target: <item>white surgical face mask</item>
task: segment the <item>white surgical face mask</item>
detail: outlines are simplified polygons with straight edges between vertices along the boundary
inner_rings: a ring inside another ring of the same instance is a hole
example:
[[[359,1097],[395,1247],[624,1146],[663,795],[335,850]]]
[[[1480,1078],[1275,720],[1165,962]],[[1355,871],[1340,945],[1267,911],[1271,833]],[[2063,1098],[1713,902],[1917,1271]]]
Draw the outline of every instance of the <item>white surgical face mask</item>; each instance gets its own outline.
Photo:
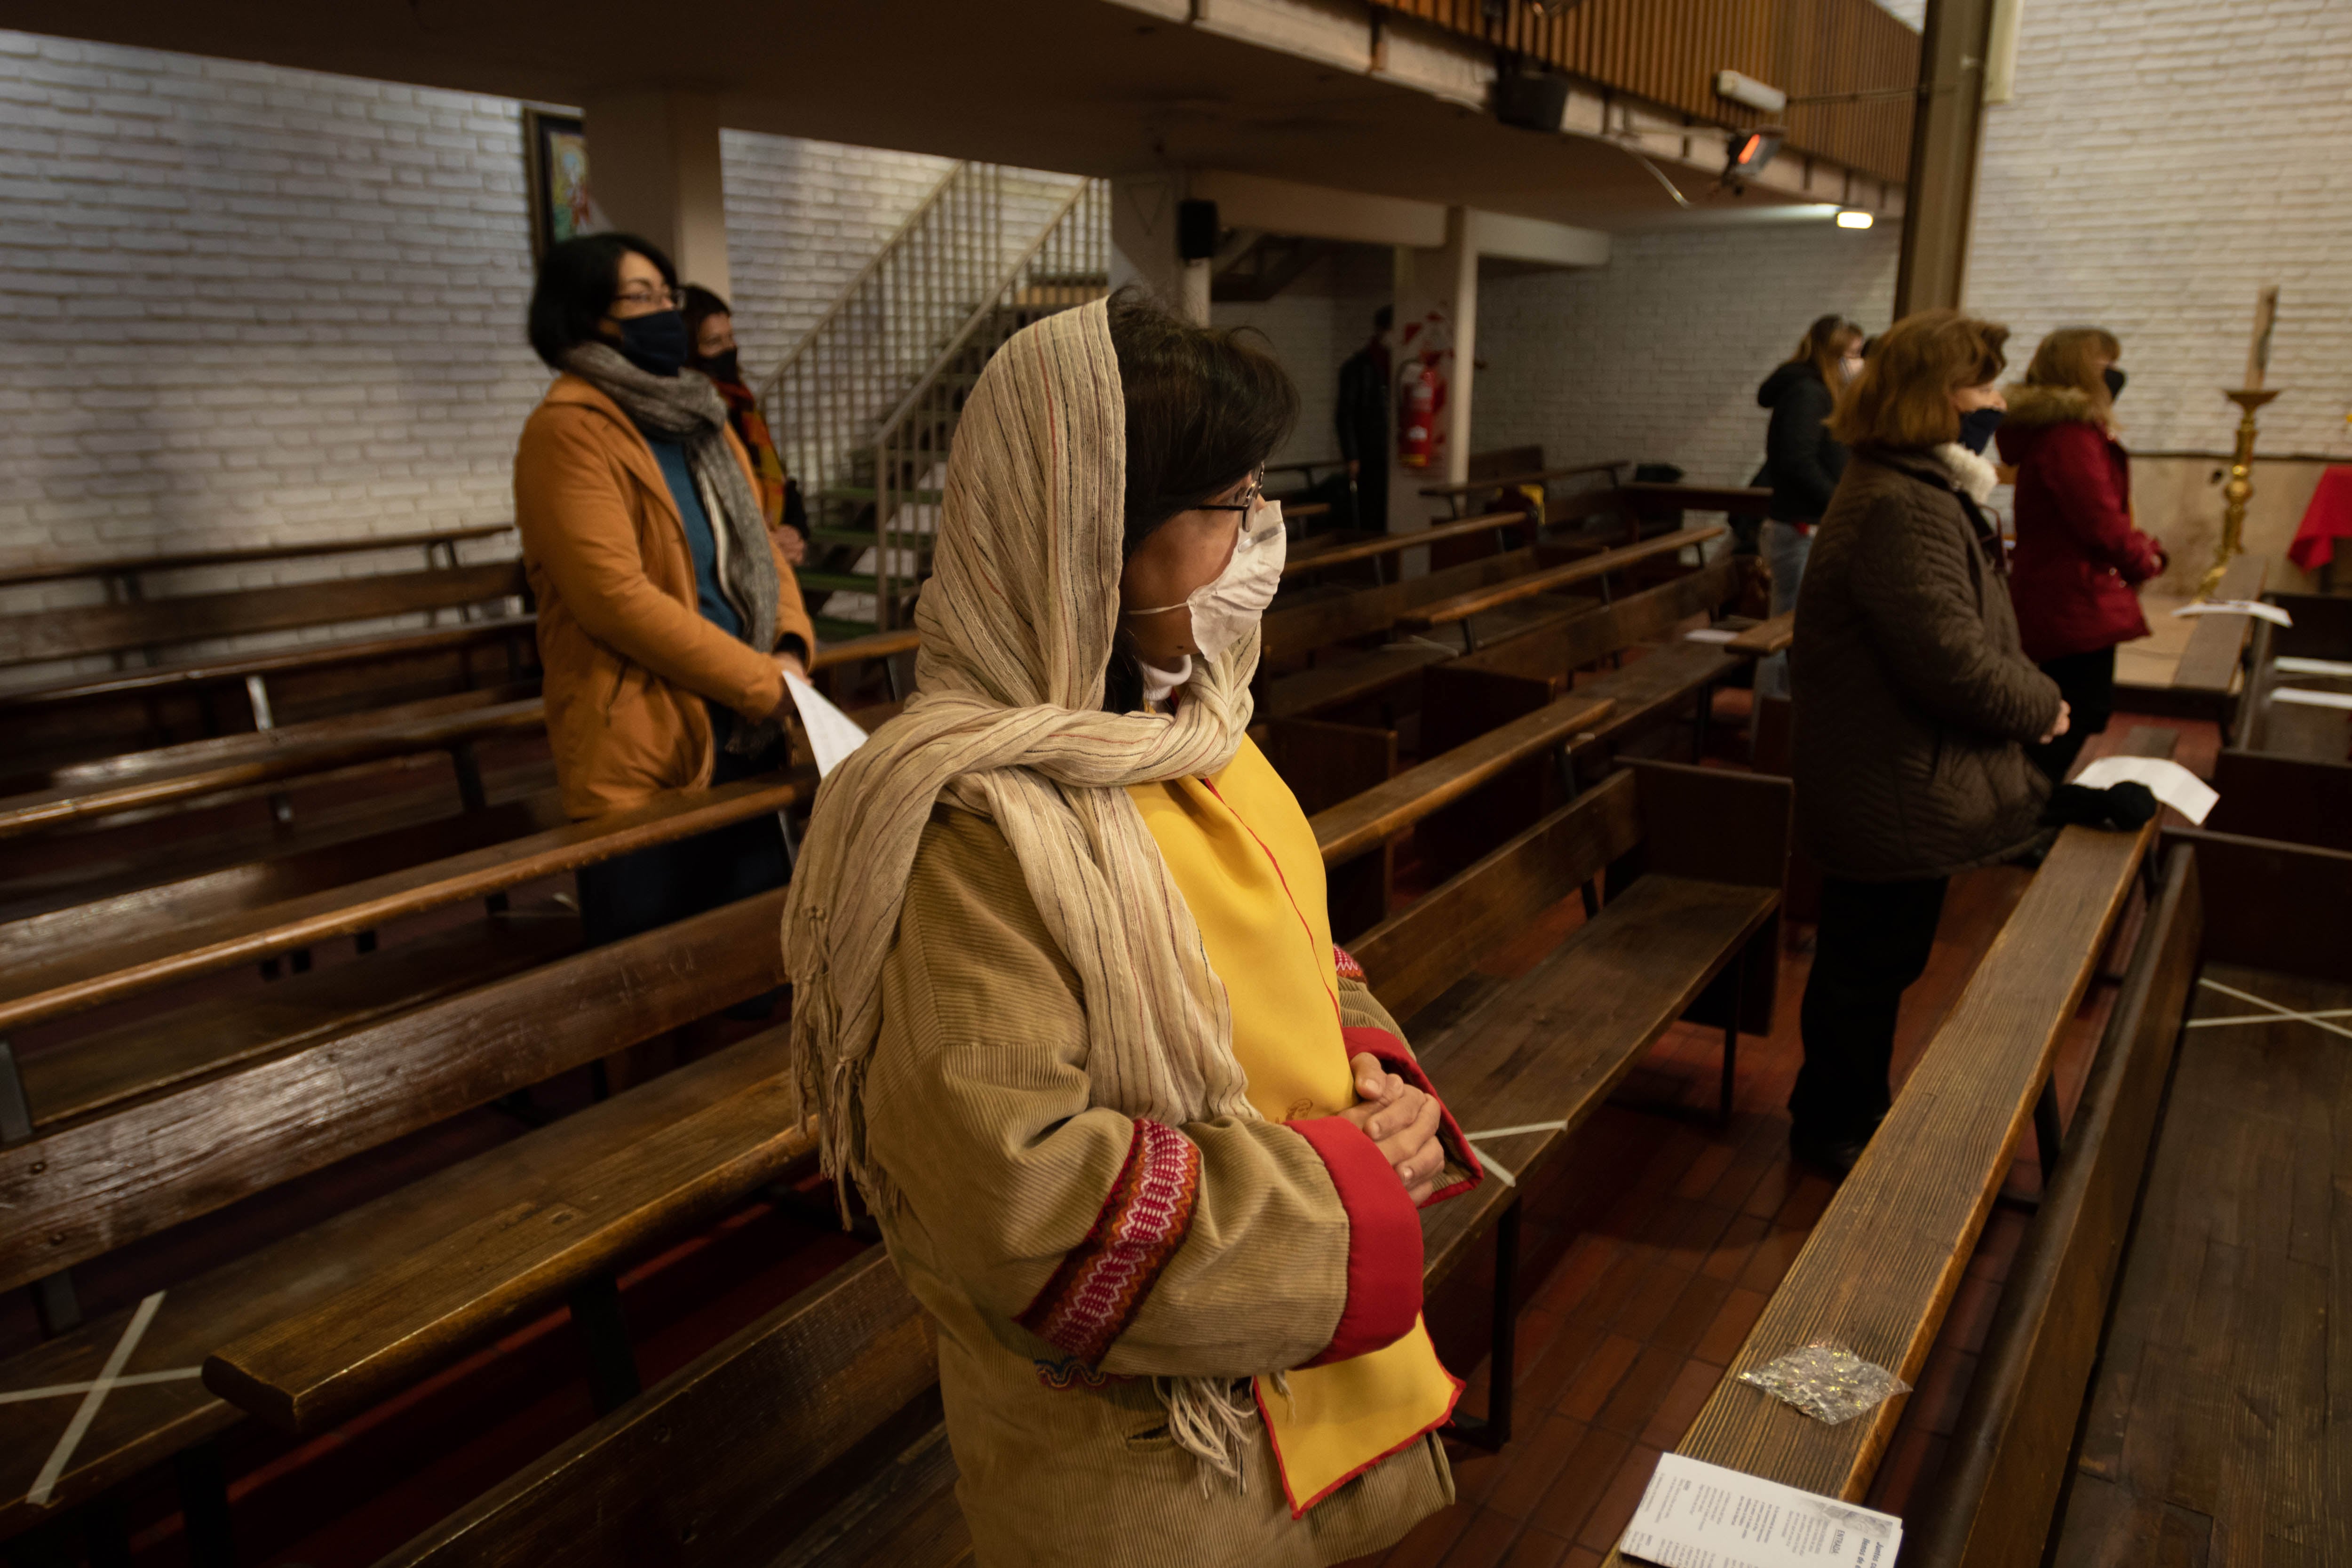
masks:
[[[1850,354],[1843,357],[1841,363],[1844,380],[1850,382],[1860,375],[1864,367],[1864,360],[1860,354]]]
[[[1131,612],[1136,615],[1156,615],[1184,607],[1191,610],[1192,640],[1202,659],[1212,662],[1240,643],[1262,617],[1278,587],[1286,555],[1286,537],[1280,502],[1264,502],[1244,520],[1231,559],[1218,576],[1189,595],[1183,603]]]

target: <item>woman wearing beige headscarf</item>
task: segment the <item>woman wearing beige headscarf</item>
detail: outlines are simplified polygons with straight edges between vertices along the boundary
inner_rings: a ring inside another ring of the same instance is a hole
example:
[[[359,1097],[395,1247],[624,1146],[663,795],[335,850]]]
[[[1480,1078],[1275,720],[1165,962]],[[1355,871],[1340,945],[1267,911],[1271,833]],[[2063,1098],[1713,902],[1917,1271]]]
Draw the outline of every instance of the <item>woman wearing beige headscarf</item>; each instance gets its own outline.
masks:
[[[1254,478],[1294,416],[1296,395],[1267,356],[1123,295],[1031,326],[996,354],[967,405],[950,460],[934,575],[920,600],[919,696],[828,779],[818,799],[785,926],[797,1058],[810,1107],[824,1116],[826,1168],[862,1190],[910,1288],[939,1320],[942,1388],[963,1505],[982,1564],[1319,1564],[1381,1548],[1454,1495],[1437,1432],[1458,1393],[1421,1326],[1419,1206],[1473,1185],[1478,1167],[1352,963],[1330,944],[1320,857],[1297,804],[1245,736],[1261,613],[1280,574],[1282,526]]]

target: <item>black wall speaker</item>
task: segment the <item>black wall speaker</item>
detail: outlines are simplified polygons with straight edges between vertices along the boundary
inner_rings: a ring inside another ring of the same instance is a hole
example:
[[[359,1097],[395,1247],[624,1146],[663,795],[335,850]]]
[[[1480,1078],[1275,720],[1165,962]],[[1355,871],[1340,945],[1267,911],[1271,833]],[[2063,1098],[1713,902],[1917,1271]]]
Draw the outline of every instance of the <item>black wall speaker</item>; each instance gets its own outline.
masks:
[[[1215,202],[1208,200],[1185,200],[1179,203],[1177,237],[1180,258],[1187,262],[1212,258],[1215,252],[1219,229],[1218,207]]]
[[[1541,74],[1507,74],[1497,75],[1494,84],[1494,111],[1499,121],[1512,126],[1554,133],[1560,130],[1570,84],[1567,77]]]

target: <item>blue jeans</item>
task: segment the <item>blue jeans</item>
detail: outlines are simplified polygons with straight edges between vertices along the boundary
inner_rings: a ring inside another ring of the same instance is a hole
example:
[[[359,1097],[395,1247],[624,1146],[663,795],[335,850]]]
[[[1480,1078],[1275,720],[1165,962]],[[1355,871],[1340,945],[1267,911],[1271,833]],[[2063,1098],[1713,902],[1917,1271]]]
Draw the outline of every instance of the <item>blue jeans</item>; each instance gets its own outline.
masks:
[[[1770,578],[1769,614],[1775,617],[1793,611],[1811,541],[1811,532],[1801,532],[1794,524],[1769,520],[1764,524],[1760,537],[1761,552]],[[1785,699],[1790,695],[1788,655],[1781,653],[1768,657],[1759,666],[1755,685],[1758,695]]]

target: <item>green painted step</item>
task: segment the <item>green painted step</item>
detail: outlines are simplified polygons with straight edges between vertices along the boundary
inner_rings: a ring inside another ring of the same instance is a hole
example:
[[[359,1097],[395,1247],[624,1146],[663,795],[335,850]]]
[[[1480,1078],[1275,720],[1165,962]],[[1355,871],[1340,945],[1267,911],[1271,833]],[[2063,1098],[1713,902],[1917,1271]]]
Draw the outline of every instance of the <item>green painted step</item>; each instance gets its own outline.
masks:
[[[872,574],[795,569],[795,576],[803,592],[833,592],[872,593],[877,585]]]
[[[875,634],[877,629],[873,622],[846,620],[819,616],[812,618],[820,644],[828,646]]]

